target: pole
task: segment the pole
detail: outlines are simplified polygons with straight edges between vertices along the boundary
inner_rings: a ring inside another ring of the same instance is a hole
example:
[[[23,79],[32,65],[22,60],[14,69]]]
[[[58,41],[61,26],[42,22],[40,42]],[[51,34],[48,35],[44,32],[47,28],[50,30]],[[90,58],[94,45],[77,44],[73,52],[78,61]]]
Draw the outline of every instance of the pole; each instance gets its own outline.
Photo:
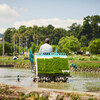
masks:
[[[26,38],[26,56],[27,54],[27,36]]]
[[[20,54],[20,36],[19,38],[19,56]]]
[[[4,56],[4,50],[5,52],[4,48],[5,49],[4,45],[5,43],[4,38],[4,34],[3,36],[3,45],[2,56]]]
[[[37,40],[37,47],[38,45],[38,38]]]
[[[14,51],[13,55],[15,56],[15,34],[14,37]]]

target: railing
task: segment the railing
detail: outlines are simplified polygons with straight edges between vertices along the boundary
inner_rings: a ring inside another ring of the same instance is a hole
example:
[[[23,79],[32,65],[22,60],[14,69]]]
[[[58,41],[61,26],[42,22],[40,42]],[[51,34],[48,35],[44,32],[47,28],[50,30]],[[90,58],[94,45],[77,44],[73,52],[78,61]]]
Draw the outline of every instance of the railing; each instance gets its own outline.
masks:
[[[35,53],[35,56],[66,56],[66,53]]]

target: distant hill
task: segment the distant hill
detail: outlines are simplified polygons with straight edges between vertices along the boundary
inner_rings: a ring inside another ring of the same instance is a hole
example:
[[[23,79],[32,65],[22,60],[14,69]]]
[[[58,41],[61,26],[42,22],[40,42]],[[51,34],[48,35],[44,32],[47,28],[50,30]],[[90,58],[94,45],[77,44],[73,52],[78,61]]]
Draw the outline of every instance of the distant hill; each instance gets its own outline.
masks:
[[[2,37],[4,35],[0,33],[0,37]]]

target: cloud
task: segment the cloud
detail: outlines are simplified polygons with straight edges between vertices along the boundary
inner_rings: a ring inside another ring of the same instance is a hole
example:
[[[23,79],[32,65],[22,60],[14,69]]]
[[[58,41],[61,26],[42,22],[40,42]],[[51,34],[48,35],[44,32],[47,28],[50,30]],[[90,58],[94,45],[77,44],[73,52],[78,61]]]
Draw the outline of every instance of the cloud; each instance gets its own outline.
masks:
[[[3,34],[5,32],[6,28],[0,28],[0,33]]]
[[[18,28],[22,25],[24,25],[28,26],[26,27],[35,25],[40,26],[46,26],[50,24],[54,26],[56,28],[61,28],[68,29],[68,26],[70,26],[74,23],[76,22],[77,24],[81,24],[82,26],[83,20],[84,19],[68,19],[64,20],[57,18],[54,18],[50,19],[40,19],[36,20],[24,21],[19,21],[13,22],[15,23],[11,26],[17,28]],[[0,33],[5,33],[3,32],[7,29],[5,28],[0,28]]]
[[[0,4],[0,22],[5,23],[11,22],[15,20],[16,18],[20,16],[16,11],[17,10],[15,10],[6,4]]]
[[[14,23],[14,27],[18,27],[16,28],[20,27],[20,25],[32,26],[35,25],[42,26],[46,26],[50,24],[57,28],[63,28],[67,29],[67,27],[72,25],[72,24],[76,22],[78,24],[82,24],[83,23],[83,19],[68,19],[64,20],[57,18],[54,18],[50,19],[40,19],[36,20],[24,21],[17,21]]]
[[[14,7],[15,10],[23,12],[28,12],[30,10],[28,8],[20,7]]]

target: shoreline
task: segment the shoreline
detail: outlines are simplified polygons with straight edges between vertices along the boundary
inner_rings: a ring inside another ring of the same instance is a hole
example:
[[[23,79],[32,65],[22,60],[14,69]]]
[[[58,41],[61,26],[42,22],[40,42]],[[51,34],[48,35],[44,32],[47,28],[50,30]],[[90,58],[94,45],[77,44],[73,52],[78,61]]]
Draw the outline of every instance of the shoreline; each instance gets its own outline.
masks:
[[[57,100],[55,99],[60,100],[62,97],[66,99],[63,100],[71,100],[72,96],[74,98],[79,98],[79,100],[87,100],[91,98],[93,98],[90,100],[100,100],[100,92],[89,92],[75,91],[69,91],[57,89],[40,88],[35,88],[25,87],[21,87],[13,85],[7,85],[0,83],[0,89],[1,91],[3,87],[3,90],[5,87],[6,91],[9,91],[8,94],[4,93],[5,92],[0,93],[0,99],[1,97],[4,98],[12,98],[10,97],[14,98],[14,95],[16,99],[17,98],[24,98],[26,96],[26,98],[29,98],[34,97],[31,95],[28,97],[26,95],[32,94],[36,94],[40,97],[45,98],[49,98],[46,100]],[[13,93],[12,95],[10,94],[9,96],[9,92]],[[25,99],[28,100],[32,100],[30,99]],[[41,100],[45,100],[47,99],[43,99]],[[15,94],[16,94],[18,95],[15,96]],[[60,97],[59,98],[59,99],[56,98]],[[19,92],[19,96],[18,94]]]

